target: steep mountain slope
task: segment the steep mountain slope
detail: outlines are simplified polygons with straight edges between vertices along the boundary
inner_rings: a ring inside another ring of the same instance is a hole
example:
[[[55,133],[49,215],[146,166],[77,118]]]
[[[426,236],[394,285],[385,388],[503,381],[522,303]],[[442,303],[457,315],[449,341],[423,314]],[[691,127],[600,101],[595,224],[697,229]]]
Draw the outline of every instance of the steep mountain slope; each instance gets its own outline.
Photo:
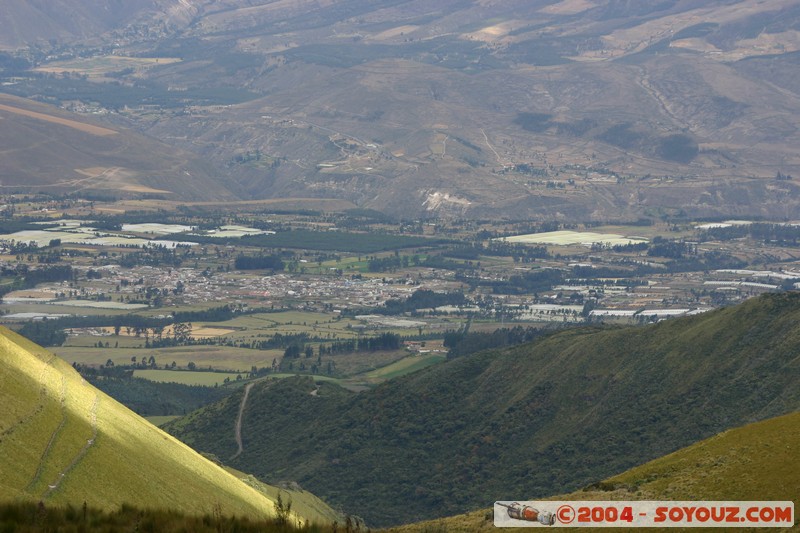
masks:
[[[213,168],[192,153],[176,149],[127,129],[89,119],[29,100],[0,94],[0,143],[3,149],[0,155],[0,185],[4,191],[37,190],[56,192],[91,191],[109,196],[122,195],[156,195],[161,197],[188,200],[234,198],[233,194],[224,186],[224,181],[215,176]]]
[[[577,216],[637,218],[647,212],[683,210],[689,216],[739,214],[794,217],[800,215],[797,185],[773,180],[777,174],[800,174],[800,162],[793,148],[800,142],[796,125],[800,109],[796,63],[800,46],[800,7],[791,2],[669,0],[664,2],[499,2],[410,0],[373,2],[230,2],[201,8],[192,26],[158,49],[159,54],[183,57],[184,62],[152,71],[152,79],[164,84],[245,87],[265,97],[218,112],[214,110],[139,125],[154,135],[194,150],[222,164],[245,154],[261,153],[260,163],[236,165],[231,173],[254,197],[335,197],[404,216],[429,214],[573,219]]]
[[[155,24],[147,30],[144,26],[145,21],[174,25],[187,22],[193,11],[189,3],[178,0],[81,0],[5,0],[0,15],[0,50],[20,48],[35,45],[45,47],[51,44],[80,41],[89,44],[103,44],[102,35],[117,30],[138,31],[140,37],[153,37],[160,25]]]
[[[800,452],[800,414],[798,412],[727,431],[573,493],[550,497],[554,500],[684,500],[771,501],[797,501],[800,496],[800,463],[796,460]],[[409,533],[429,531],[468,532],[492,529],[491,510],[484,509],[467,514],[426,523],[413,524],[391,529],[397,533]]]
[[[0,331],[0,494],[0,501],[16,500],[80,506],[85,502],[91,507],[112,510],[124,503],[144,508],[170,509],[190,514],[223,514],[264,518],[275,516],[274,500],[246,484],[175,439],[160,430],[87,383],[65,362],[3,327]]]
[[[66,102],[95,95],[102,105],[125,114],[144,132],[208,158],[254,198],[336,198],[403,216],[507,216],[544,219],[633,219],[658,215],[800,217],[800,190],[792,180],[775,177],[800,175],[799,91],[800,8],[794,0],[664,0],[659,2],[543,0],[530,1],[434,0],[232,0],[216,1],[142,0],[95,13],[81,31],[88,37],[62,45],[58,28],[41,27],[58,41],[25,53],[41,70],[79,74],[66,80],[14,71],[12,84],[0,89],[20,95],[40,94]],[[17,27],[32,19],[17,1],[0,13],[0,27]],[[105,68],[102,83],[93,83],[98,62],[70,61],[92,55],[101,64],[110,54],[140,59]],[[78,15],[86,11],[86,0],[58,0],[53,8]],[[142,66],[148,57],[169,58],[164,64]]]
[[[578,329],[559,333],[529,345],[465,357],[387,383],[357,395],[324,383],[315,396],[311,378],[259,383],[251,389],[242,429],[245,450],[232,464],[268,479],[292,479],[375,525],[387,525],[450,514],[485,505],[488,500],[543,496],[580,487],[731,427],[800,409],[800,329],[800,293],[763,296],[732,308],[640,328]],[[199,449],[229,458],[237,451],[231,429],[239,399],[233,396],[172,424],[168,430]]]

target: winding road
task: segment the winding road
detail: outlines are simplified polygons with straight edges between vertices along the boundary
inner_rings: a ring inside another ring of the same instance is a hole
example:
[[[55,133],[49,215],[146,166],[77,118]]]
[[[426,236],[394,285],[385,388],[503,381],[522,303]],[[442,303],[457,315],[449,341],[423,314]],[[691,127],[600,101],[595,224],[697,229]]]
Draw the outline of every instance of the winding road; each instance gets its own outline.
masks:
[[[235,427],[235,438],[238,448],[237,452],[229,459],[232,460],[236,458],[244,451],[241,434],[242,423],[243,415],[250,391],[254,384],[255,383],[248,383],[244,389],[244,395],[241,402]]]

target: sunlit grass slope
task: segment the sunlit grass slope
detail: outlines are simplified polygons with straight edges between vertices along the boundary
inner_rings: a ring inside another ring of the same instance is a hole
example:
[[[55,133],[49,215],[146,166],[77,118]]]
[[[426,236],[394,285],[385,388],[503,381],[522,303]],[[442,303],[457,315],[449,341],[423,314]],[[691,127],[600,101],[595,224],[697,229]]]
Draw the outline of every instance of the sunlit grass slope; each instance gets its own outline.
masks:
[[[274,501],[238,479],[176,439],[160,430],[86,382],[65,362],[5,328],[0,328],[0,500],[35,501],[57,504],[87,505],[102,509],[112,510],[125,503],[142,508],[163,508],[191,514],[219,513],[256,518],[268,518],[275,514]]]
[[[729,430],[590,486],[583,490],[550,498],[556,500],[719,500],[742,501],[800,501],[800,411],[791,414]],[[466,514],[394,528],[389,531],[404,533],[444,531],[451,532],[469,532],[492,528],[491,509],[483,509]],[[520,500],[528,497],[520,494]],[[800,519],[796,517],[795,528]]]
[[[283,487],[278,487],[264,483],[253,476],[226,466],[225,469],[246,484],[265,494],[269,498],[276,501],[280,494],[284,505],[291,505],[291,510],[311,523],[322,524],[338,522],[343,522],[346,517],[335,511],[327,504],[317,496],[303,489],[295,484]]]

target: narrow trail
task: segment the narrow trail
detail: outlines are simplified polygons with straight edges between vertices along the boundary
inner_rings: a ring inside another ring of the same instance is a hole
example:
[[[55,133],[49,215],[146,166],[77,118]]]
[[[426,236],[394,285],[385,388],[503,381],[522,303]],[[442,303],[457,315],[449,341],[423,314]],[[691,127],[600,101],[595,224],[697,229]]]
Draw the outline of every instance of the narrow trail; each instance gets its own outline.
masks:
[[[498,163],[499,164],[505,166],[505,164],[499,154],[491,144],[487,135],[483,128],[480,129],[480,130],[485,140],[485,143],[494,154]]]
[[[59,473],[55,481],[49,485],[40,498],[44,501],[57,489],[70,471],[75,468],[78,464],[85,456],[96,441],[98,432],[97,423],[97,410],[100,398],[96,393],[90,412],[90,416],[92,431],[92,436],[81,449],[73,458],[64,470]]]
[[[664,114],[676,124],[683,125],[684,121],[677,117],[669,107],[667,98],[655,87],[650,83],[650,79],[647,71],[643,68],[639,68],[640,73],[641,73],[637,80],[638,85],[648,93],[648,95],[656,101]]]
[[[29,493],[39,481],[42,475],[47,458],[58,436],[65,425],[67,420],[66,397],[66,378],[62,377],[60,397],[61,409],[61,419],[58,425],[52,433],[46,446],[41,455],[37,469],[33,477],[24,490]]]
[[[241,402],[235,427],[235,439],[239,450],[229,459],[232,460],[238,457],[243,451],[243,446],[241,433],[243,416],[246,404],[250,391],[254,384],[255,383],[248,383],[244,389],[244,395]]]

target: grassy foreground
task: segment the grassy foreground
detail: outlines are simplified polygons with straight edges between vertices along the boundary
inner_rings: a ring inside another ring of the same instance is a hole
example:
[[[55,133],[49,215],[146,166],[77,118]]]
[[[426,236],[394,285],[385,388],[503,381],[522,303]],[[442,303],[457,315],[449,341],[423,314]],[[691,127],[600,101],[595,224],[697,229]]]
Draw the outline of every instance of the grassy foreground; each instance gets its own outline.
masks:
[[[180,532],[205,533],[235,532],[242,533],[282,533],[296,532],[319,533],[333,531],[332,526],[325,526],[305,524],[294,524],[281,515],[271,520],[255,520],[245,517],[228,517],[217,512],[198,516],[185,515],[174,511],[158,510],[145,510],[126,505],[115,511],[109,512],[83,506],[48,506],[31,503],[0,504],[0,531],[20,533],[38,533],[48,531],[63,533],[76,533],[99,532],[110,533],[135,531],[145,533],[176,533]]]

